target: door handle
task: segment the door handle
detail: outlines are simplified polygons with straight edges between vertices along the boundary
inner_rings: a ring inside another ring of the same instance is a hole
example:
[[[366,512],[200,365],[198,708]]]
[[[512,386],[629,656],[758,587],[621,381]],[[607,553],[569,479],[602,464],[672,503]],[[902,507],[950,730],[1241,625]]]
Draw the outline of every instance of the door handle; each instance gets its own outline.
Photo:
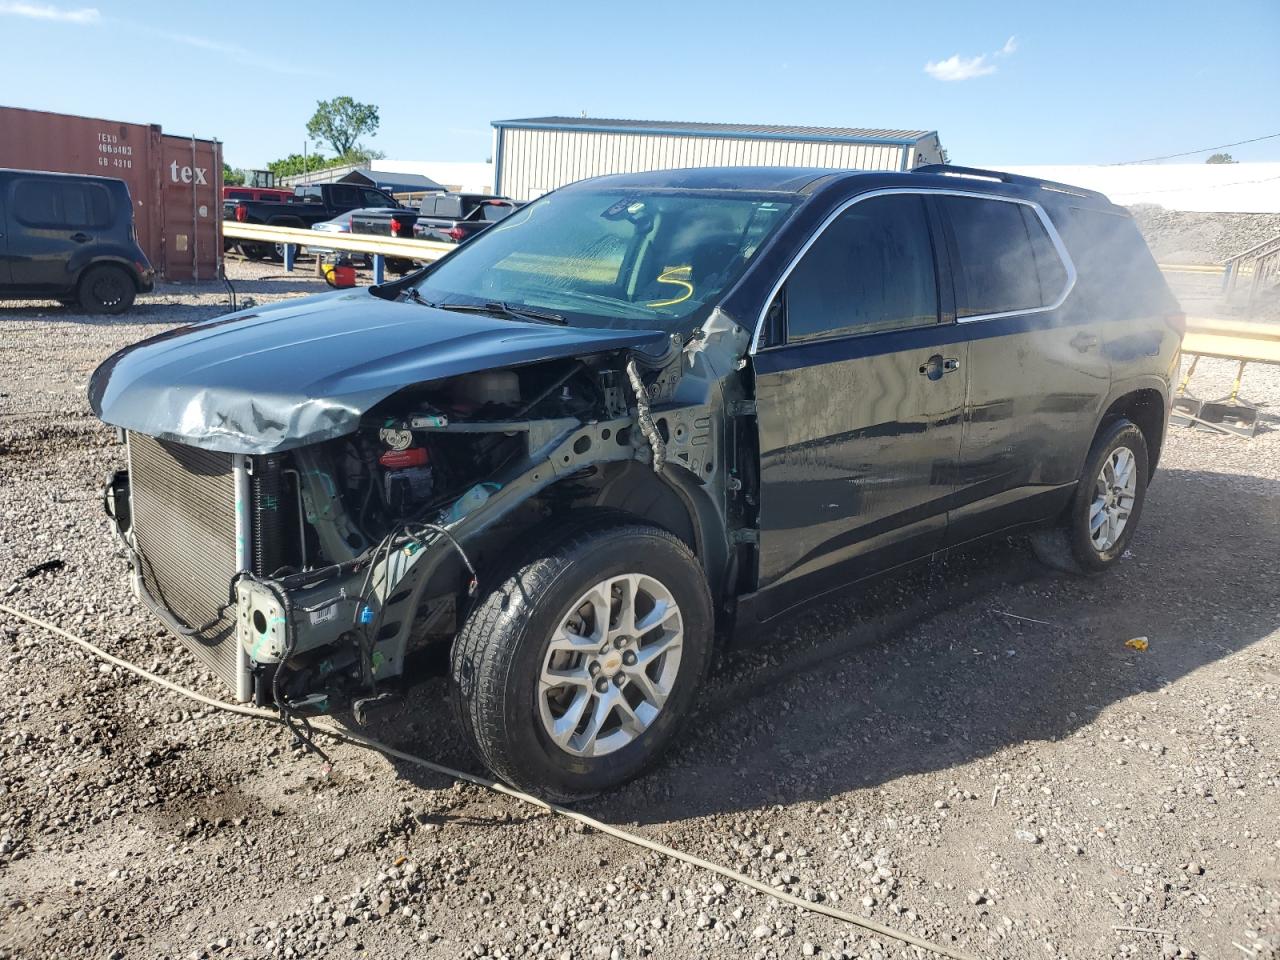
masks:
[[[1070,345],[1079,352],[1086,352],[1096,346],[1098,342],[1097,336],[1083,333],[1079,333],[1070,340]]]
[[[78,232],[71,235],[70,239],[77,243],[85,243],[90,241],[92,237],[82,232]]]
[[[917,369],[919,374],[935,381],[947,373],[953,372],[959,369],[960,361],[956,358],[945,358],[939,354],[935,354]]]

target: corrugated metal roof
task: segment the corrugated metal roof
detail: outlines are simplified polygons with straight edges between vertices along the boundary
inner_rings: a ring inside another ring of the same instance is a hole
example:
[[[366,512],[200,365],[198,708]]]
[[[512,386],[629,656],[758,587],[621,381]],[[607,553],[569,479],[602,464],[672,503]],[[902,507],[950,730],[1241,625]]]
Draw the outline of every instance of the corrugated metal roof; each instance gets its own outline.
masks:
[[[355,178],[394,192],[437,191],[445,189],[442,185],[423,175],[418,174],[375,171],[366,166],[361,166],[353,169],[335,182],[357,182]]]
[[[931,135],[935,131],[879,128],[858,128],[664,121],[549,116],[545,117],[494,121],[493,127],[554,128],[574,128],[599,132],[624,132],[733,137],[824,140],[833,141],[914,142]]]

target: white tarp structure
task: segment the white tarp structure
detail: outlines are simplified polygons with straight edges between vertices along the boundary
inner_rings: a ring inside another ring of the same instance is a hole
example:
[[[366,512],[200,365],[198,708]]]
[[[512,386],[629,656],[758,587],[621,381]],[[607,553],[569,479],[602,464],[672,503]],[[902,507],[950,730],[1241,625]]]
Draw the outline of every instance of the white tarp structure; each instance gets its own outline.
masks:
[[[1013,166],[1000,164],[982,165],[992,169],[1071,184],[1103,192],[1114,202],[1127,206],[1144,203],[1157,204],[1171,210],[1210,212],[1280,213],[1280,162],[1245,162],[1229,164],[1186,163],[1114,165],[1053,165]]]

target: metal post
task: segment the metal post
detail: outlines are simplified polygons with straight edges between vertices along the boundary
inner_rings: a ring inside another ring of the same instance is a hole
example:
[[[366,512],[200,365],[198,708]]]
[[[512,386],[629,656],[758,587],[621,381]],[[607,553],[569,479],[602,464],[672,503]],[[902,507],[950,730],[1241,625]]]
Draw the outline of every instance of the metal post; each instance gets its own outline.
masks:
[[[252,538],[252,499],[250,473],[252,461],[247,456],[235,455],[233,459],[233,475],[236,522],[236,571],[249,571],[253,569]],[[238,641],[238,637],[233,633],[231,640],[236,646],[236,681],[235,698],[241,702],[249,701],[251,694],[251,677],[247,652]]]
[[[374,285],[382,285],[385,281],[385,257],[381,254],[374,254],[373,261]]]
[[[298,245],[290,243],[283,244],[284,252],[284,267],[287,272],[292,272],[295,264],[298,249]]]

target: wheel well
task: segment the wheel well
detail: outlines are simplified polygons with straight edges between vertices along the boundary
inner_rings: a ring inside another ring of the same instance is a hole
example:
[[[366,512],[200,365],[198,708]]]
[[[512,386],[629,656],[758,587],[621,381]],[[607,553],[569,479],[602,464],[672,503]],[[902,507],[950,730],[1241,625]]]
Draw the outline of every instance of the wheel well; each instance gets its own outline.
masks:
[[[1101,425],[1105,426],[1118,419],[1125,418],[1133,422],[1142,432],[1148,448],[1148,476],[1154,471],[1159,459],[1165,431],[1165,405],[1163,396],[1155,389],[1140,389],[1124,395],[1113,402],[1102,418]]]
[[[86,276],[96,269],[104,268],[117,270],[125,275],[132,285],[136,293],[141,292],[138,276],[134,270],[119,262],[99,260],[87,264],[80,272],[76,279],[74,288],[78,296],[80,288]]]
[[[650,523],[667,531],[681,540],[705,563],[703,537],[689,508],[678,493],[659,479],[647,465],[629,461],[600,465],[591,475],[567,478],[543,491],[512,515],[506,523],[494,527],[484,539],[480,562],[500,567],[508,566],[512,557],[525,551],[532,545],[559,537],[567,530],[613,518]]]
[[[647,465],[634,462],[625,462],[603,472],[603,481],[593,499],[592,506],[624,512],[663,528],[680,539],[698,556],[702,553],[695,523],[684,501],[672,487],[661,481]]]

